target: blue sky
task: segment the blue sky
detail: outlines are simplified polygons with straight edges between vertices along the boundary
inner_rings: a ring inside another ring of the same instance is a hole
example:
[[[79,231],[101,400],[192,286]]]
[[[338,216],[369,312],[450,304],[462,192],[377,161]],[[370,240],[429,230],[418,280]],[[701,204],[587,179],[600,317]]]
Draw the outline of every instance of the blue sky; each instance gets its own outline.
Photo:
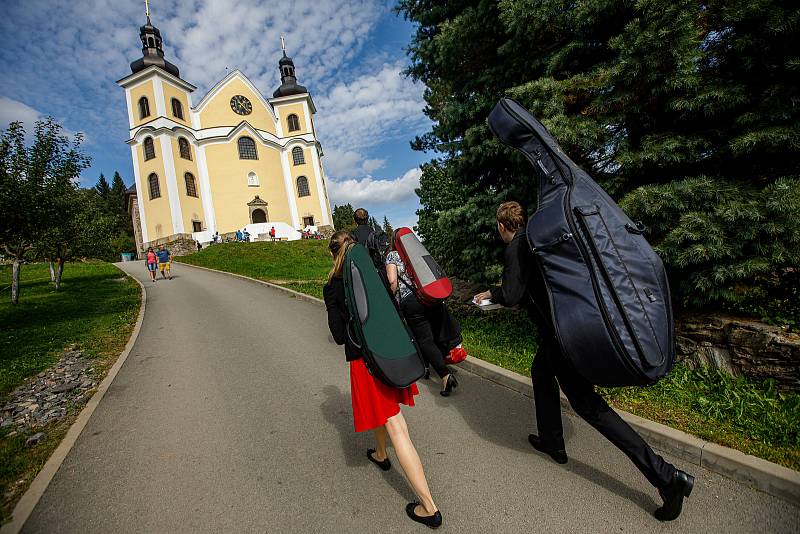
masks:
[[[431,156],[410,150],[409,141],[431,127],[423,112],[423,87],[400,74],[409,61],[404,53],[415,28],[392,12],[394,2],[361,0],[321,0],[282,2],[258,0],[154,0],[150,4],[152,22],[162,31],[166,58],[179,67],[183,78],[199,87],[192,97],[195,102],[231,69],[240,69],[267,96],[279,85],[277,62],[281,55],[279,35],[285,35],[289,54],[294,59],[299,82],[308,87],[318,109],[315,120],[325,155],[324,161],[332,203],[350,203],[365,207],[378,218],[387,215],[394,226],[410,226],[416,223],[418,166]],[[70,132],[85,133],[84,149],[92,158],[92,166],[82,174],[82,186],[92,186],[102,171],[109,178],[116,169],[128,184],[133,183],[129,148],[123,143],[128,137],[124,92],[114,82],[130,73],[129,63],[141,55],[137,29],[144,23],[144,1],[96,0],[4,1],[0,27],[5,43],[0,49],[0,129],[13,120],[22,120],[30,130],[36,118],[52,115]]]

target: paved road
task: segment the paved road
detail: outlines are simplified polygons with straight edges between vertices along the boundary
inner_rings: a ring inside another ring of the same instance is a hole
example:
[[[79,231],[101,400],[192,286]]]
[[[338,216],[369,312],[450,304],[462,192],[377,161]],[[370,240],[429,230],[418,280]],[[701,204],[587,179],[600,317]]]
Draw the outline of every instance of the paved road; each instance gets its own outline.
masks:
[[[329,341],[323,308],[259,284],[179,265],[172,281],[147,282],[147,310],[140,336],[120,372],[24,528],[26,532],[398,532],[426,531],[406,518],[403,505],[413,497],[398,468],[384,474],[366,460],[364,450],[371,445],[371,433],[355,434],[352,429],[348,373],[342,350]],[[676,463],[696,475],[698,484],[681,518],[672,524],[659,524],[650,514],[660,504],[656,493],[625,457],[578,418],[565,418],[569,465],[560,466],[531,450],[525,439],[534,422],[530,399],[462,371],[460,389],[452,399],[441,398],[432,383],[422,384],[418,407],[404,410],[448,532],[798,532],[800,508],[683,462]],[[147,278],[140,262],[121,266],[142,281]]]

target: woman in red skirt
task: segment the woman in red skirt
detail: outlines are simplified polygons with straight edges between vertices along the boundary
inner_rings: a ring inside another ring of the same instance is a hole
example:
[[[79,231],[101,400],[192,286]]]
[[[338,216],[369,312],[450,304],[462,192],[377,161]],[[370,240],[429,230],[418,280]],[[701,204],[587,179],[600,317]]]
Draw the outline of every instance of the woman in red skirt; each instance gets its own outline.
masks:
[[[330,238],[329,249],[334,260],[334,265],[324,289],[324,298],[327,310],[330,331],[337,344],[345,346],[345,354],[350,367],[351,395],[355,432],[373,430],[376,441],[376,448],[367,450],[367,458],[385,471],[391,468],[386,447],[386,437],[388,433],[404,473],[421,501],[408,503],[406,511],[410,518],[432,528],[441,527],[442,517],[431,496],[420,459],[410,438],[405,420],[400,410],[400,404],[414,406],[414,395],[419,394],[416,384],[406,388],[399,389],[388,386],[370,374],[356,348],[350,341],[346,331],[349,315],[345,302],[344,286],[341,273],[346,252],[355,242],[349,232],[337,232]]]

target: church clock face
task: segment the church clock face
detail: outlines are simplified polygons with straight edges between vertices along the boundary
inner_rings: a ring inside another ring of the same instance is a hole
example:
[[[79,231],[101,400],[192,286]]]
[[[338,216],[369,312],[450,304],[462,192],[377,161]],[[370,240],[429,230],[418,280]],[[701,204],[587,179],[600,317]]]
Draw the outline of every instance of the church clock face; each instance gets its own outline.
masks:
[[[249,115],[252,111],[252,105],[250,101],[245,96],[241,95],[234,95],[230,101],[230,105],[233,111],[238,114],[243,115]]]

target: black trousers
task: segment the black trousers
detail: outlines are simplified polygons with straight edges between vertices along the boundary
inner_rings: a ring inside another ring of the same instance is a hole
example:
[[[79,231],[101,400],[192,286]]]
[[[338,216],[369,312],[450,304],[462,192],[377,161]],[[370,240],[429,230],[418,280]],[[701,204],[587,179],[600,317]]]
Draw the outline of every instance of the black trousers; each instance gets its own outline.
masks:
[[[435,370],[442,379],[451,372],[443,359],[450,349],[461,343],[460,327],[457,322],[450,314],[444,305],[424,306],[412,292],[400,301],[400,308],[424,358]]]
[[[531,370],[535,407],[539,436],[546,446],[560,449],[564,448],[563,430],[561,416],[559,384],[575,412],[627,455],[653,486],[662,488],[672,481],[676,468],[654,452],[638,433],[625,422],[605,401],[595,390],[593,385],[580,375],[564,357],[556,339],[550,336],[542,338],[543,343],[533,360]]]

